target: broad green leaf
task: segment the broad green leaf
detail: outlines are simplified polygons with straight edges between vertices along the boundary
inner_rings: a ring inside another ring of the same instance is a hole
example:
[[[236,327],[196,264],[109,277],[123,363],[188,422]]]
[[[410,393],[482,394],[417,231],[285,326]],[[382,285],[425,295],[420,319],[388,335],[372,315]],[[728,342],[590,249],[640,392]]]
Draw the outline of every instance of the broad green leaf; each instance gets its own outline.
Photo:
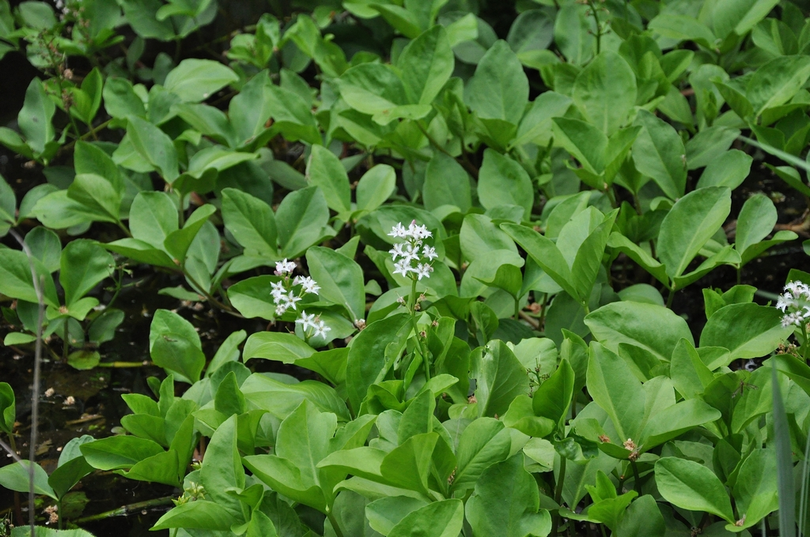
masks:
[[[593,57],[595,48],[595,39],[591,27],[591,23],[586,6],[570,3],[564,3],[561,7],[556,17],[554,29],[554,42],[568,62],[576,66],[582,66]]]
[[[7,434],[11,434],[16,420],[16,403],[14,393],[10,385],[5,382],[0,382],[0,429]]]
[[[424,203],[427,210],[432,211],[444,205],[453,205],[465,213],[469,210],[472,204],[470,182],[469,176],[462,166],[451,157],[436,151],[427,166],[424,183],[423,192]]]
[[[131,82],[125,78],[109,77],[104,84],[103,97],[105,110],[114,118],[123,119],[130,115],[142,118],[146,116],[146,111],[143,102],[135,91]]]
[[[559,427],[563,424],[572,401],[575,378],[575,374],[568,360],[561,360],[559,367],[547,380],[543,382],[534,394],[532,405],[535,414],[553,420]]]
[[[259,373],[254,373],[240,387],[248,402],[259,408],[267,410],[280,419],[286,418],[305,399],[310,401],[323,412],[330,412],[337,415],[341,422],[351,420],[344,398],[343,400],[334,389],[321,382],[309,380],[291,384],[277,380]]]
[[[365,515],[365,511],[371,500],[351,490],[343,490],[338,494],[332,507],[332,515],[344,535],[351,535],[359,537],[381,537],[381,534],[374,530]],[[331,521],[324,524],[324,536],[336,537]],[[256,537],[263,537],[264,534],[257,534]],[[401,496],[395,499],[402,500]]]
[[[671,457],[661,457],[655,464],[655,477],[658,490],[666,500],[678,507],[692,511],[704,511],[718,516],[733,524],[734,518],[729,498],[724,486],[713,472],[704,465],[690,460]]]
[[[572,97],[574,102],[587,119],[607,136],[611,135],[627,122],[628,116],[636,101],[636,85],[635,76],[629,65],[618,53],[603,51],[578,74],[574,83]]]
[[[341,97],[354,109],[365,114],[373,115],[408,103],[406,92],[403,82],[391,66],[378,63],[365,63],[348,69],[338,81]]]
[[[55,286],[49,270],[38,260],[32,257],[30,261],[25,252],[3,248],[0,252],[0,293],[12,298],[15,298],[38,304],[38,295],[33,282],[33,274],[35,273],[42,284],[43,299],[46,305],[56,308],[59,307]]]
[[[409,320],[409,316],[405,314],[398,314],[371,323],[352,340],[349,352],[346,375],[348,384],[347,389],[351,406],[356,413],[360,408],[360,404],[366,396],[369,386],[376,382],[386,363],[386,350],[388,345],[398,340],[398,333]]]
[[[308,358],[314,354],[315,350],[293,334],[278,332],[259,332],[253,334],[248,338],[243,351],[243,360],[246,361],[253,358],[264,358],[291,364],[302,358]]]
[[[755,358],[765,356],[772,352],[789,336],[793,329],[791,326],[785,327],[781,324],[782,314],[773,307],[763,306],[753,303],[729,304],[719,309],[709,318],[700,336],[700,347],[712,346],[725,347],[731,352],[728,358],[729,362],[739,358]]]
[[[233,513],[217,502],[203,499],[204,500],[192,501],[177,506],[166,513],[156,522],[152,529],[156,531],[174,528],[181,528],[229,532],[232,525],[243,522],[241,518],[235,518]]]
[[[51,121],[55,111],[55,105],[46,93],[40,78],[34,78],[30,83],[26,91],[24,103],[18,115],[18,123],[21,133],[25,136],[27,145],[37,154],[42,154],[46,149],[47,144],[54,139],[55,132]]]
[[[577,297],[577,291],[572,282],[571,270],[566,261],[553,241],[527,227],[506,223],[500,227],[525,250],[530,257],[548,273],[550,277],[572,297]]]
[[[12,463],[0,468],[0,485],[7,489],[23,493],[28,493],[30,485],[30,475],[31,461],[23,460]],[[58,498],[48,482],[48,476],[44,469],[38,464],[33,463],[34,486],[34,493],[46,495],[54,499]]]
[[[748,82],[746,94],[753,107],[756,116],[760,116],[765,110],[787,103],[804,85],[810,76],[810,57],[798,55],[800,56],[782,56],[774,59],[764,64],[755,71]]]
[[[478,189],[479,196],[484,207],[490,209],[502,205],[514,205],[524,208],[524,218],[529,218],[534,201],[534,189],[530,177],[523,167],[513,160],[491,149],[487,149],[484,153],[484,157],[479,176]]]
[[[750,172],[751,164],[754,158],[739,150],[733,149],[718,157],[707,165],[700,177],[697,184],[697,188],[702,188],[712,186],[723,186],[732,189],[736,188],[743,182]]]
[[[384,164],[377,164],[366,172],[359,181],[356,188],[357,204],[357,208],[361,210],[372,211],[384,203],[394,192],[396,188],[396,175],[395,171],[391,166]]]
[[[197,381],[205,364],[205,357],[201,349],[201,344],[199,336],[191,323],[173,312],[166,310],[156,310],[150,328],[150,351],[153,361],[158,365],[179,374],[192,383]]]
[[[484,257],[489,253],[500,250],[506,250],[517,254],[517,248],[509,236],[497,227],[487,215],[469,214],[464,217],[459,236],[459,241],[462,255],[465,260],[474,261],[479,258]]]
[[[510,147],[518,146],[532,141],[538,145],[547,145],[549,138],[549,127],[553,118],[563,116],[572,104],[571,98],[552,91],[546,91],[537,97],[533,102],[531,107],[521,121],[515,140],[510,143]]]
[[[593,399],[610,417],[619,436],[619,443],[632,439],[639,442],[645,416],[646,396],[641,384],[624,360],[600,344],[591,342],[590,355],[587,373],[587,383],[588,391]]]
[[[742,254],[751,246],[761,241],[771,233],[777,221],[777,211],[772,201],[763,194],[756,194],[745,201],[737,219],[735,249]]]
[[[16,223],[16,195],[4,178],[0,174],[0,237],[5,236],[10,228]]]
[[[641,442],[644,450],[648,450],[701,425],[715,421],[722,417],[720,411],[698,399],[691,399],[686,401],[682,401],[663,410],[652,412],[641,434]]]
[[[142,460],[155,455],[165,453],[162,447],[154,441],[127,435],[129,436],[114,436],[87,443],[80,446],[81,452],[89,464],[95,468],[106,471],[117,469],[126,469],[130,468]]]
[[[179,176],[178,160],[177,153],[171,139],[165,132],[152,124],[136,116],[128,116],[127,136],[140,157],[156,168],[167,182],[171,183]]]
[[[82,205],[85,212],[94,220],[116,223],[120,220],[120,207],[123,194],[120,181],[116,182],[109,178],[92,173],[88,174],[79,173],[67,190],[67,197]]]
[[[322,146],[316,145],[311,148],[312,152],[307,168],[307,177],[311,183],[320,187],[326,198],[327,203],[330,208],[339,213],[343,213],[349,211],[351,207],[351,194],[348,176],[339,159],[330,151]]]
[[[596,127],[589,123],[577,119],[561,118],[552,118],[552,125],[555,141],[576,158],[587,172],[596,175],[601,175],[605,170],[605,153],[608,146],[608,137]]]
[[[540,500],[537,485],[532,476],[524,468],[522,454],[518,454],[503,462],[498,463],[487,469],[476,483],[474,492],[466,504],[466,518],[476,535],[501,535],[505,537],[523,537],[527,535],[534,535],[544,537],[551,532],[551,518],[548,511],[539,509]]]
[[[72,241],[66,246],[62,254],[61,259],[59,280],[65,292],[65,302],[69,308],[103,280],[112,275],[115,265],[113,257],[93,241],[79,239]]]
[[[462,529],[464,516],[464,505],[460,499],[450,499],[441,501],[433,502],[410,513],[391,529],[387,537],[405,537],[416,535],[427,537],[457,537]]]
[[[475,367],[476,373],[476,388],[475,395],[478,402],[479,416],[503,416],[506,412],[515,397],[528,393],[528,378],[525,369],[505,343],[499,340],[494,340],[489,343],[481,354],[480,361]]]
[[[598,341],[614,352],[618,352],[619,343],[627,343],[645,349],[662,361],[669,361],[673,351],[681,337],[692,343],[693,339],[690,330],[684,319],[667,308],[658,305],[628,302],[613,302],[594,311],[586,317],[585,322]]]
[[[43,226],[37,226],[26,234],[24,241],[30,250],[33,257],[39,260],[49,272],[54,272],[59,269],[62,252],[62,247],[61,240],[56,233]]]
[[[334,231],[327,226],[329,219],[329,210],[323,193],[319,187],[309,187],[287,194],[280,204],[276,213],[276,222],[281,250],[281,255],[290,258],[298,257],[309,247],[333,235]]]
[[[278,256],[277,247],[277,233],[275,216],[271,208],[263,201],[249,194],[233,188],[222,189],[222,215],[226,227],[246,250],[254,252],[258,255],[268,257],[272,260]]]
[[[691,40],[704,47],[710,47],[714,46],[715,40],[715,36],[711,30],[704,24],[700,22],[695,18],[684,14],[669,12],[665,12],[660,14],[649,22],[648,28],[662,36],[680,41]]]
[[[395,525],[396,525],[406,516],[420,508],[428,505],[428,502],[417,498],[413,498],[405,496],[386,496],[369,503],[365,508],[365,516],[370,526],[375,530],[384,535],[388,535]]]
[[[306,258],[311,277],[322,287],[317,294],[324,299],[343,306],[353,322],[364,318],[365,308],[365,296],[363,272],[360,266],[353,260],[329,248],[317,247],[312,247],[307,251]]]
[[[177,265],[167,253],[141,240],[124,238],[102,245],[107,249],[125,256],[139,263],[144,263],[165,268],[176,269]]]
[[[756,449],[742,462],[733,488],[733,492],[739,516],[744,520],[742,527],[751,527],[757,525],[761,519],[779,508],[779,501],[777,493],[777,460],[775,451],[771,449]]]
[[[167,252],[182,265],[186,261],[186,256],[195,238],[209,218],[216,212],[216,208],[210,204],[206,204],[197,208],[186,221],[182,228],[168,234],[164,242],[164,247]]]
[[[461,435],[456,452],[458,465],[452,487],[452,491],[461,491],[473,488],[483,472],[493,464],[506,460],[510,454],[511,446],[511,437],[509,432],[499,420],[483,417],[475,420],[466,427]]]
[[[622,537],[643,537],[655,535],[663,535],[665,532],[665,522],[657,503],[652,495],[643,495],[635,500],[627,509],[617,528],[616,534]]]
[[[591,208],[574,217],[561,231],[558,242],[563,248],[561,251],[570,263],[572,282],[581,301],[586,300],[590,295],[602,264],[602,259],[610,232],[618,212],[616,211],[604,216],[595,209]],[[579,242],[575,254],[572,259],[568,248]],[[586,219],[595,222],[602,221],[594,228],[590,222],[586,228],[584,224]],[[575,226],[581,226],[579,231],[570,232]],[[581,233],[576,239],[571,240],[577,233]],[[586,231],[591,232],[584,237]]]
[[[441,26],[437,25],[423,33],[413,40],[402,50],[397,61],[397,66],[402,73],[406,94],[410,102],[416,104],[431,104],[452,74],[454,65],[454,56],[445,29]]]
[[[676,346],[672,354],[670,371],[672,380],[675,387],[684,398],[691,399],[701,394],[713,379],[713,373],[704,363],[694,346],[687,339],[681,339]]]
[[[89,435],[83,435],[72,439],[64,446],[59,458],[58,466],[49,477],[48,481],[57,496],[62,498],[84,477],[94,470],[85,460],[80,450],[80,446],[89,442],[93,442],[94,438]]]
[[[713,126],[702,130],[688,141],[685,146],[685,151],[687,167],[691,170],[706,166],[710,164],[727,152],[730,146],[739,135],[740,130],[717,126]]]
[[[503,120],[516,126],[520,121],[528,101],[529,89],[528,80],[518,59],[506,41],[498,40],[487,52],[478,64],[474,77],[470,80],[464,99],[479,118]]]
[[[227,85],[237,82],[239,78],[231,69],[221,63],[209,60],[195,59],[191,58],[181,61],[166,77],[164,84],[165,88],[180,97],[183,102],[198,102],[206,99]]]
[[[633,160],[638,171],[644,175],[651,177],[671,199],[678,199],[683,195],[686,183],[687,172],[684,160],[686,151],[682,140],[673,127],[645,110],[639,110],[635,124],[643,127],[636,140],[633,147]]]
[[[428,479],[432,464],[432,456],[437,443],[442,441],[437,433],[432,432],[414,435],[387,454],[380,464],[380,472],[384,481],[395,486],[419,492],[429,498]]]
[[[666,267],[668,275],[672,278],[682,275],[692,260],[725,221],[731,209],[730,190],[724,187],[708,187],[690,193],[678,200],[662,221],[657,246],[657,251],[660,259]]]

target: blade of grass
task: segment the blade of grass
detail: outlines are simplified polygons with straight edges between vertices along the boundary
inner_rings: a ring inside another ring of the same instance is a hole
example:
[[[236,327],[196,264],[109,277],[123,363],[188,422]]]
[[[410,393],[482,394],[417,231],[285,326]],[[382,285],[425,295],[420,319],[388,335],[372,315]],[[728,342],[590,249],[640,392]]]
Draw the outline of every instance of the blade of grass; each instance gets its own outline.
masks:
[[[793,477],[793,465],[788,424],[777,374],[776,367],[772,367],[774,430],[777,464],[777,480],[778,484],[780,537],[796,537],[796,520],[795,487]]]

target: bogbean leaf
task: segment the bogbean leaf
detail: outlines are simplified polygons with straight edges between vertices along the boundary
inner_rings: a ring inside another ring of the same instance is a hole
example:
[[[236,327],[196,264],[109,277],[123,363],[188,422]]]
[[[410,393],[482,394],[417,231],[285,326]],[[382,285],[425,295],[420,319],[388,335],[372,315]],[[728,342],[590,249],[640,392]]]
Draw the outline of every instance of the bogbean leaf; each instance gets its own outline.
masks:
[[[661,457],[655,464],[655,477],[658,490],[665,499],[676,506],[692,511],[704,511],[718,516],[733,524],[734,518],[729,498],[724,486],[714,473],[704,465],[690,460],[673,457]]]
[[[397,524],[391,530],[387,535],[391,537],[404,537],[416,534],[428,537],[456,537],[462,529],[464,514],[464,505],[460,499],[450,499],[431,503],[408,514]]]
[[[176,150],[170,137],[156,126],[136,116],[128,116],[127,137],[140,157],[157,169],[168,183],[172,183],[179,175],[178,159]]]
[[[516,396],[528,393],[528,377],[522,365],[505,343],[499,340],[495,340],[490,342],[480,356],[480,362],[474,366],[476,372],[476,389],[475,393],[478,404],[479,416],[503,416]]]
[[[685,146],[685,151],[687,166],[690,170],[709,165],[719,157],[727,152],[730,146],[739,135],[740,130],[723,127],[714,126],[702,130],[687,142]]]
[[[372,211],[381,205],[394,193],[396,186],[396,174],[394,170],[391,166],[384,164],[378,164],[371,168],[362,176],[357,185],[356,191],[357,201],[357,208],[361,210]]]
[[[46,94],[40,78],[34,78],[30,83],[26,91],[24,103],[18,115],[18,123],[20,130],[25,137],[27,145],[37,154],[45,152],[47,144],[54,139],[55,133],[51,120],[55,112],[55,105]]]
[[[482,473],[493,464],[506,460],[510,454],[511,444],[511,436],[501,421],[491,418],[484,417],[475,420],[466,427],[461,435],[456,453],[458,465],[452,487],[452,491],[463,491],[474,487]]]
[[[649,535],[661,535],[665,533],[665,522],[657,503],[651,495],[643,495],[635,500],[627,509],[617,528],[617,534],[626,537],[643,537]]]
[[[608,137],[596,127],[591,124],[581,120],[565,118],[552,118],[552,124],[555,140],[564,148],[576,158],[587,172],[596,175],[602,174],[605,169],[605,154],[608,144]]]
[[[673,351],[681,337],[692,343],[693,338],[685,320],[667,308],[658,305],[628,302],[613,302],[594,311],[586,317],[585,322],[598,341],[614,352],[618,352],[618,344],[626,343],[643,348],[662,361],[669,361]]]
[[[402,72],[406,95],[411,103],[418,104],[431,104],[452,74],[454,65],[454,57],[446,31],[442,26],[437,25],[418,36],[403,49],[397,61],[397,66]]]
[[[331,249],[320,247],[311,247],[307,252],[306,256],[310,274],[321,287],[319,294],[322,298],[343,306],[353,322],[364,318],[365,306],[365,297],[363,271],[355,261]]]
[[[99,283],[106,278],[112,275],[115,265],[113,257],[97,244],[91,240],[73,240],[67,245],[62,253],[61,259],[59,280],[65,292],[65,302],[69,308],[90,291]]]
[[[452,205],[458,207],[464,214],[469,210],[472,204],[470,182],[469,176],[462,166],[452,158],[440,152],[435,152],[426,169],[423,191],[423,196],[426,209],[432,211],[444,205]]]
[[[186,221],[183,227],[168,234],[164,242],[164,247],[166,251],[182,264],[185,262],[186,256],[195,238],[203,226],[217,209],[211,204],[205,204],[196,209]]]
[[[246,250],[252,251],[259,255],[274,259],[278,256],[277,247],[277,233],[275,216],[271,208],[263,201],[249,194],[233,188],[222,189],[222,214],[226,227]]]
[[[23,300],[33,303],[38,303],[38,295],[33,282],[32,265],[35,273],[42,283],[42,291],[45,304],[58,309],[58,299],[52,276],[45,266],[38,259],[31,257],[30,262],[28,257],[24,252],[5,248],[0,250],[0,292],[6,296]]]
[[[728,361],[740,358],[755,358],[769,355],[792,331],[792,326],[784,327],[781,323],[782,314],[774,308],[751,303],[729,304],[717,310],[708,320],[700,336],[700,347],[711,346],[726,347],[730,353]]]
[[[772,200],[763,194],[756,194],[746,200],[739,214],[737,221],[735,248],[741,254],[745,253],[748,248],[761,241],[770,234],[777,221],[777,212]]]
[[[153,361],[158,365],[179,374],[192,383],[197,381],[205,364],[205,357],[202,351],[199,336],[190,323],[177,314],[167,310],[157,310],[153,318],[150,329],[150,351]]]
[[[708,187],[690,193],[677,201],[661,223],[657,247],[659,257],[666,267],[667,273],[671,278],[681,276],[691,261],[711,237],[724,222],[730,211],[731,204],[730,190],[724,187]]]
[[[388,65],[376,63],[365,63],[348,69],[340,78],[339,82],[340,94],[349,106],[365,114],[373,115],[377,113],[392,109],[398,106],[408,104],[405,88],[402,81],[393,68]]]
[[[329,209],[323,193],[319,187],[309,187],[289,193],[282,201],[276,213],[276,221],[281,255],[290,258],[296,257],[305,251],[308,247],[318,243],[326,238],[334,235],[334,231],[327,226],[329,218]]]
[[[753,158],[745,153],[736,149],[733,149],[721,155],[708,164],[704,170],[697,184],[697,188],[702,188],[712,186],[723,186],[733,189],[739,186],[749,174]]]
[[[637,170],[641,173],[652,178],[670,198],[677,199],[684,195],[687,171],[684,163],[685,149],[683,142],[673,127],[645,110],[640,110],[636,119],[636,125],[644,127],[636,139],[633,148],[633,159]]]
[[[67,190],[67,197],[81,204],[85,212],[94,220],[116,223],[120,221],[120,208],[123,192],[121,181],[92,173],[79,173]]]
[[[198,102],[206,99],[227,85],[238,81],[238,76],[227,66],[215,61],[190,58],[182,61],[166,76],[164,87],[179,97],[184,102]]]
[[[320,382],[309,380],[291,384],[259,374],[253,374],[239,387],[249,402],[260,408],[267,410],[280,419],[284,419],[301,404],[304,399],[308,400],[323,412],[335,413],[341,421],[350,421],[350,416],[344,400],[340,398],[334,389]]]
[[[156,531],[173,528],[181,528],[229,532],[232,525],[242,520],[234,518],[233,513],[215,501],[203,500],[188,502],[175,507],[163,515],[155,524],[152,529]]]
[[[617,355],[598,343],[591,343],[587,375],[587,387],[592,398],[607,414],[611,418],[622,443],[629,438],[639,442],[645,418],[646,395],[639,380],[634,375],[625,361]]]
[[[563,424],[572,400],[575,377],[575,372],[567,360],[562,360],[558,368],[547,380],[542,383],[533,396],[532,406],[535,414],[549,419],[555,422],[559,428]]]
[[[628,115],[635,103],[637,91],[635,76],[631,68],[622,56],[614,52],[603,51],[578,74],[574,83],[572,97],[574,102],[587,119],[607,136],[610,136],[627,122]]]
[[[300,359],[311,357],[316,351],[294,334],[275,332],[260,332],[251,335],[246,342],[243,354],[244,361],[254,358],[264,358],[291,364]]]
[[[16,420],[16,402],[14,393],[10,385],[5,382],[0,382],[0,429],[7,434],[11,434]]]
[[[478,192],[483,206],[488,209],[503,205],[515,205],[523,208],[524,219],[529,217],[534,200],[534,189],[530,177],[523,167],[513,160],[491,149],[486,149],[480,172],[478,186]]]
[[[522,453],[488,468],[476,483],[474,493],[467,502],[466,517],[476,535],[502,535],[506,537],[522,537],[526,535],[546,536],[551,530],[551,518],[548,511],[539,509],[539,493],[534,478],[524,469]]]
[[[746,90],[746,96],[753,106],[755,115],[759,116],[766,110],[786,103],[802,88],[810,76],[810,59],[805,56],[799,55],[795,56],[781,56],[766,63],[757,69],[750,78]]]
[[[349,180],[345,170],[340,161],[332,152],[320,145],[314,145],[312,149],[312,153],[307,168],[307,177],[311,183],[320,187],[330,208],[339,213],[344,213],[350,210],[351,196]]]
[[[7,489],[19,492],[26,493],[29,491],[31,461],[23,460],[12,463],[0,468],[0,484]],[[48,475],[42,467],[33,462],[34,488],[34,493],[39,494],[46,495],[54,499],[58,498],[48,482]]]

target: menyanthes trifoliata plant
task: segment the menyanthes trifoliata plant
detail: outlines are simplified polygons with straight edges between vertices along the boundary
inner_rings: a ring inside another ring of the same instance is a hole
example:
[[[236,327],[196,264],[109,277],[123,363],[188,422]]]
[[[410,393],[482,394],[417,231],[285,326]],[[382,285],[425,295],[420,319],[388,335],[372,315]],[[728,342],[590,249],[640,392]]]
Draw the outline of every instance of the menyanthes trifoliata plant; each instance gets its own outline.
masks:
[[[779,296],[776,306],[779,310],[783,312],[782,323],[783,327],[793,326],[802,327],[807,324],[810,314],[810,286],[801,282],[791,281],[784,288],[783,294]]]
[[[301,301],[305,294],[317,294],[321,287],[309,276],[295,276],[291,278],[292,273],[296,267],[295,262],[288,261],[286,258],[276,263],[275,275],[282,277],[280,281],[271,283],[271,295],[276,306],[276,316],[281,316],[290,309],[297,311],[297,302]],[[295,323],[300,324],[306,339],[316,336],[325,337],[327,332],[331,330],[319,316],[314,314],[307,314],[303,309]]]
[[[394,274],[401,274],[414,280],[419,280],[430,277],[430,273],[433,272],[432,262],[438,257],[434,247],[423,244],[424,239],[432,237],[432,233],[423,225],[417,225],[414,219],[406,229],[401,222],[396,224],[388,235],[396,239],[404,239],[404,241],[395,243],[393,248],[389,251],[394,261]]]

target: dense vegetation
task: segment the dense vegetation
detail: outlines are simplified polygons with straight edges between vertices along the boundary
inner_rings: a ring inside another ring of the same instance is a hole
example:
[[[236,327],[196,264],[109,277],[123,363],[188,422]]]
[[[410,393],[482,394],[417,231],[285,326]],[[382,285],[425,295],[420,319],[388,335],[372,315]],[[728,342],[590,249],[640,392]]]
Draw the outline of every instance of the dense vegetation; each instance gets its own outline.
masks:
[[[810,136],[810,24],[804,2],[769,0],[376,0],[245,3],[208,0],[67,0],[55,4],[0,0],[0,58],[24,59],[37,70],[14,121],[0,128],[0,143],[15,154],[12,171],[34,182],[0,177],[0,277],[5,355],[19,354],[33,372],[33,394],[0,381],[0,437],[7,450],[23,457],[0,468],[0,486],[16,492],[18,518],[29,490],[44,535],[87,535],[65,511],[77,484],[98,470],[174,488],[175,503],[153,526],[175,535],[512,537],[558,535],[670,536],[743,534],[794,536],[807,530],[810,405],[807,329],[810,312],[810,276],[800,240],[810,228],[807,147]],[[79,371],[132,366],[164,370],[140,391],[121,395],[130,410],[114,436],[81,435],[66,442],[49,472],[36,463],[40,367],[65,363]],[[127,333],[128,313],[115,301],[145,280],[169,282],[158,294],[177,306],[149,312],[148,362],[106,351]],[[206,354],[199,332],[204,316],[243,328],[214,335],[217,350]],[[17,406],[31,395],[31,439],[22,438]],[[0,534],[28,535],[26,528],[9,507]]]

